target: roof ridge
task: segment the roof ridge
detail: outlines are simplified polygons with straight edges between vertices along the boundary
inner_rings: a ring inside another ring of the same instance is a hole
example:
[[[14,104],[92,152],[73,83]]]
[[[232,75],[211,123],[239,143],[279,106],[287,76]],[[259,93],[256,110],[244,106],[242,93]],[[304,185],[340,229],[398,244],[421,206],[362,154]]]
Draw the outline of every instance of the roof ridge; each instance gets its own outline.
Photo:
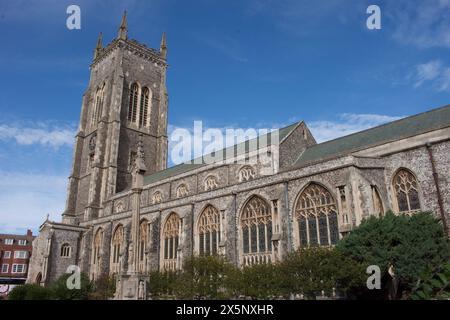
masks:
[[[312,148],[316,146],[323,145],[339,140],[363,133],[372,130],[404,121],[421,116],[425,114],[438,111],[446,108],[450,108],[450,104],[440,107],[436,108],[423,112],[417,114],[411,115],[395,120],[385,123],[372,127],[359,131],[343,136],[335,138],[334,139],[325,141],[311,146],[310,148]]]
[[[150,176],[154,174],[168,170],[186,165],[204,165],[203,160],[204,157],[208,155],[212,155],[212,153],[207,153],[191,159],[185,162],[177,164],[173,166],[154,172],[144,176]],[[266,133],[258,136],[254,138],[245,140],[243,141],[221,149],[217,151],[214,152],[217,153],[222,151],[225,152],[227,149],[232,148],[244,143],[244,144],[255,139],[258,139],[263,136],[271,134],[272,131],[270,131]],[[305,121],[303,120],[299,120],[301,121],[294,122],[281,128],[272,129],[280,131],[288,128],[292,126],[294,126],[292,130],[290,130],[288,134],[285,136],[288,136],[297,126],[303,122]],[[202,159],[202,163],[197,163],[194,161],[198,159]]]

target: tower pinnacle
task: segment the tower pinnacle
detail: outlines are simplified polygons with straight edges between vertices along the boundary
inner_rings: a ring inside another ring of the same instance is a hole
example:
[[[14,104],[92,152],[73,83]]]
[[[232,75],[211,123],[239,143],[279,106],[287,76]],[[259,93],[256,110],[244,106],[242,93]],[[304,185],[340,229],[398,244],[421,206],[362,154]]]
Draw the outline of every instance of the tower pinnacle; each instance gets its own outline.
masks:
[[[97,42],[97,43],[94,53],[94,61],[97,58],[101,51],[103,47],[102,42],[102,32],[100,32]]]
[[[166,36],[165,32],[163,32],[160,47],[160,54],[165,60],[167,56],[167,47]]]
[[[127,11],[125,10],[123,15],[122,18],[121,23],[118,34],[118,39],[126,40],[127,38],[127,30],[128,32],[127,23]]]

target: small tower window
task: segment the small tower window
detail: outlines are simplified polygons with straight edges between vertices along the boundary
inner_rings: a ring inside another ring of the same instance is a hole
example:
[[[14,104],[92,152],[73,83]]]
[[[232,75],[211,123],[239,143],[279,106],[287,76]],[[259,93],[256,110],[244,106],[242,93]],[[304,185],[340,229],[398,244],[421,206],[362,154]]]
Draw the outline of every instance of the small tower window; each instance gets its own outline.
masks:
[[[66,243],[61,246],[61,254],[60,252],[61,257],[65,257],[66,258],[70,257],[71,253],[71,248],[69,244]]]

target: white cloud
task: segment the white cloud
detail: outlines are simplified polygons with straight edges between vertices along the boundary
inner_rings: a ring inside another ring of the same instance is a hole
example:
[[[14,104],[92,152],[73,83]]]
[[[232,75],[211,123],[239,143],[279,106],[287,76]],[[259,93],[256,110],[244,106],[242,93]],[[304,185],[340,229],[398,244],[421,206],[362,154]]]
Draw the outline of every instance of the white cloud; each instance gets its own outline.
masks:
[[[56,148],[67,146],[71,147],[74,142],[75,131],[74,128],[68,125],[55,125],[48,123],[30,123],[26,124],[22,123],[17,123],[15,124],[0,124],[0,141],[8,142],[13,141],[20,145],[31,145],[38,144],[44,146]]]
[[[59,176],[54,176],[31,173],[5,172],[0,172],[2,178],[0,181],[0,202],[2,206],[0,214],[1,219],[0,230],[1,233],[24,233],[27,229],[31,229],[36,233],[48,213],[51,220],[60,221],[65,204],[67,177]]]
[[[420,86],[426,81],[428,81],[436,79],[439,75],[441,71],[442,65],[442,64],[439,60],[435,60],[424,64],[417,65],[416,67],[416,71],[417,71],[415,87],[419,87]]]
[[[397,116],[380,115],[376,114],[361,114],[346,113],[339,115],[338,120],[332,121],[315,121],[307,123],[308,126],[315,138],[319,143],[357,132],[402,118]]]
[[[440,92],[450,90],[450,67],[445,66],[440,60],[433,60],[426,63],[417,65],[413,74],[412,78],[414,82],[414,87],[418,88],[426,83],[428,83],[436,90]]]
[[[421,1],[400,0],[387,2],[386,10],[382,8],[382,12],[390,19],[394,28],[393,38],[404,44],[411,44],[422,48],[437,47],[450,47],[450,0],[433,0]]]

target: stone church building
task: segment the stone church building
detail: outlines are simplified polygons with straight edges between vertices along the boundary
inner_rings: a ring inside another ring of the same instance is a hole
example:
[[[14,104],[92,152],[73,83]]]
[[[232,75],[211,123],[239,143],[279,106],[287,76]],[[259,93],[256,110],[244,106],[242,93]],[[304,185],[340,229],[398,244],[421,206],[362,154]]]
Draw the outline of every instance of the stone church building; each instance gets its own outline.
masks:
[[[323,143],[317,143],[304,121],[295,123],[278,131],[278,139],[273,139],[253,153],[244,142],[244,149],[231,147],[235,161],[208,163],[188,163],[167,168],[168,139],[167,134],[168,95],[166,88],[167,54],[165,34],[158,51],[128,38],[127,20],[124,15],[116,38],[104,48],[100,34],[90,69],[89,85],[83,97],[79,128],[76,135],[72,171],[69,178],[66,207],[61,222],[45,221],[40,228],[40,233],[33,243],[33,252],[28,278],[29,283],[49,284],[65,273],[69,266],[76,265],[93,280],[104,274],[115,275],[117,280],[116,299],[145,299],[146,274],[153,270],[172,270],[181,268],[184,258],[193,255],[221,254],[237,266],[279,261],[289,252],[301,247],[333,245],[370,215],[381,216],[387,211],[410,214],[423,210],[432,212],[448,230],[450,206],[450,105]]]

